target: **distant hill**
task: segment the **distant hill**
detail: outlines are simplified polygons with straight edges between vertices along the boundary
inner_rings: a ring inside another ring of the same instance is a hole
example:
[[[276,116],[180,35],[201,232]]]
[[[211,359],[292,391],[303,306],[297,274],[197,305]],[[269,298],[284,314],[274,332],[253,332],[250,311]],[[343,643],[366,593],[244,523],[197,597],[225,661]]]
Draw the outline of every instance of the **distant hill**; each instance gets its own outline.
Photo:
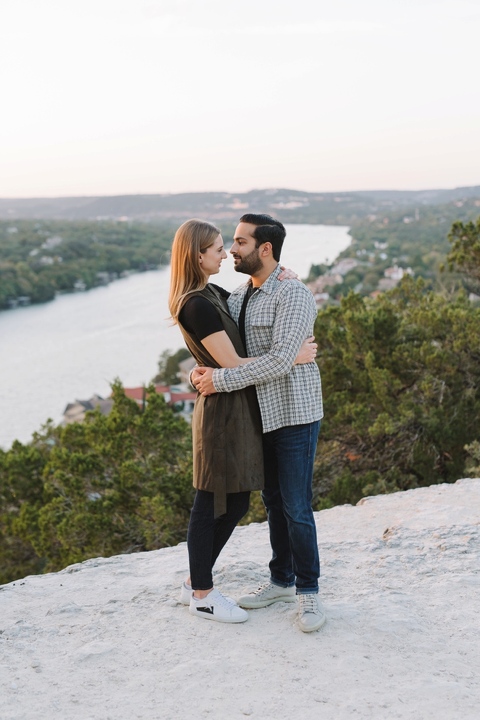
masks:
[[[216,221],[234,221],[244,212],[268,212],[285,222],[302,223],[349,224],[368,215],[414,205],[433,205],[458,201],[480,196],[480,186],[450,189],[438,189],[415,191],[367,191],[332,193],[312,193],[286,189],[274,189],[254,190],[244,193],[231,193],[221,192],[83,197],[0,199],[0,219],[58,219],[77,220],[100,219],[111,220],[126,219],[148,221],[179,221],[194,216],[206,218]]]

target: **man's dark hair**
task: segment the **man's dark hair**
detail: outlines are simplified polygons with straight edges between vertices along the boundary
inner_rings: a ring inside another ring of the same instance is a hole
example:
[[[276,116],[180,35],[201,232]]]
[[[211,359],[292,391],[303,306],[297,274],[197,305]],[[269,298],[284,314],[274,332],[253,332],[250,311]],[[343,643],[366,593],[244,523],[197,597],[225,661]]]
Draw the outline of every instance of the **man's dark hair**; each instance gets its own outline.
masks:
[[[267,214],[259,214],[247,213],[240,218],[240,222],[252,224],[256,226],[253,236],[255,240],[256,249],[263,243],[270,242],[272,246],[272,252],[274,259],[278,262],[280,259],[281,252],[286,233],[284,225]]]

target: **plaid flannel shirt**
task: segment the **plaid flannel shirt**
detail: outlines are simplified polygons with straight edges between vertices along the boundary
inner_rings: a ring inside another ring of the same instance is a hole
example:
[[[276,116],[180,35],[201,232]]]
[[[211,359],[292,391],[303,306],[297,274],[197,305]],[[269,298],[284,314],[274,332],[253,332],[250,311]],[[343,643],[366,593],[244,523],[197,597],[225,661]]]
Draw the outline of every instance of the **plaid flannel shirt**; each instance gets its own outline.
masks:
[[[312,293],[298,280],[277,280],[282,268],[278,266],[248,301],[245,317],[246,349],[249,357],[257,357],[252,362],[238,367],[215,369],[213,373],[213,385],[218,392],[229,392],[254,384],[256,388],[261,414],[264,433],[283,427],[313,422],[323,417],[323,409],[320,374],[316,362],[300,365],[293,365],[301,345],[308,336],[312,335],[317,311]],[[228,300],[230,313],[237,323],[245,294],[249,283],[232,292]]]

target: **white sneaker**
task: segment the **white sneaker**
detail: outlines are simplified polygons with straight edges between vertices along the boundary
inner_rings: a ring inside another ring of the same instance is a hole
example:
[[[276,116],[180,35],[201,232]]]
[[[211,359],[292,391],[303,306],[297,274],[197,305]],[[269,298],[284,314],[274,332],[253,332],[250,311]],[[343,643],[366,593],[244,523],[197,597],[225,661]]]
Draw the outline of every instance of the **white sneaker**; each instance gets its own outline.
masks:
[[[183,581],[179,597],[179,602],[184,605],[189,605],[192,597],[193,591],[191,585],[188,585]]]
[[[295,586],[283,588],[270,582],[266,582],[256,590],[239,598],[238,603],[240,606],[251,609],[255,609],[265,607],[276,602],[295,602],[296,596]]]
[[[321,628],[326,623],[326,616],[318,597],[318,594],[298,594],[298,622],[300,629],[304,632],[312,632]]]
[[[188,606],[192,597],[193,591],[192,587],[184,581],[182,584],[178,601],[182,604]],[[225,595],[226,599],[235,604],[237,603],[230,597]]]
[[[203,599],[196,598],[192,595],[189,605],[189,612],[193,615],[207,619],[227,623],[238,623],[245,622],[248,618],[248,613],[232,601],[224,596],[218,590],[214,589]]]

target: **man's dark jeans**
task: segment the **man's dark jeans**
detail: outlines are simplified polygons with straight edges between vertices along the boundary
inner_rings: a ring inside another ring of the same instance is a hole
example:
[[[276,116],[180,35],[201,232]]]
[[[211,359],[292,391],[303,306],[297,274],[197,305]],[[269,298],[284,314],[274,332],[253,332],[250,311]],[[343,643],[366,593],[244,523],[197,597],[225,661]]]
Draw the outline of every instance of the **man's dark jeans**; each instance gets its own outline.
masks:
[[[272,558],[269,564],[272,582],[283,587],[295,585],[298,594],[317,593],[320,568],[315,522],[311,505],[313,466],[320,424],[317,420],[308,424],[283,427],[263,435],[265,478],[265,488],[262,495],[267,512],[272,550]]]

